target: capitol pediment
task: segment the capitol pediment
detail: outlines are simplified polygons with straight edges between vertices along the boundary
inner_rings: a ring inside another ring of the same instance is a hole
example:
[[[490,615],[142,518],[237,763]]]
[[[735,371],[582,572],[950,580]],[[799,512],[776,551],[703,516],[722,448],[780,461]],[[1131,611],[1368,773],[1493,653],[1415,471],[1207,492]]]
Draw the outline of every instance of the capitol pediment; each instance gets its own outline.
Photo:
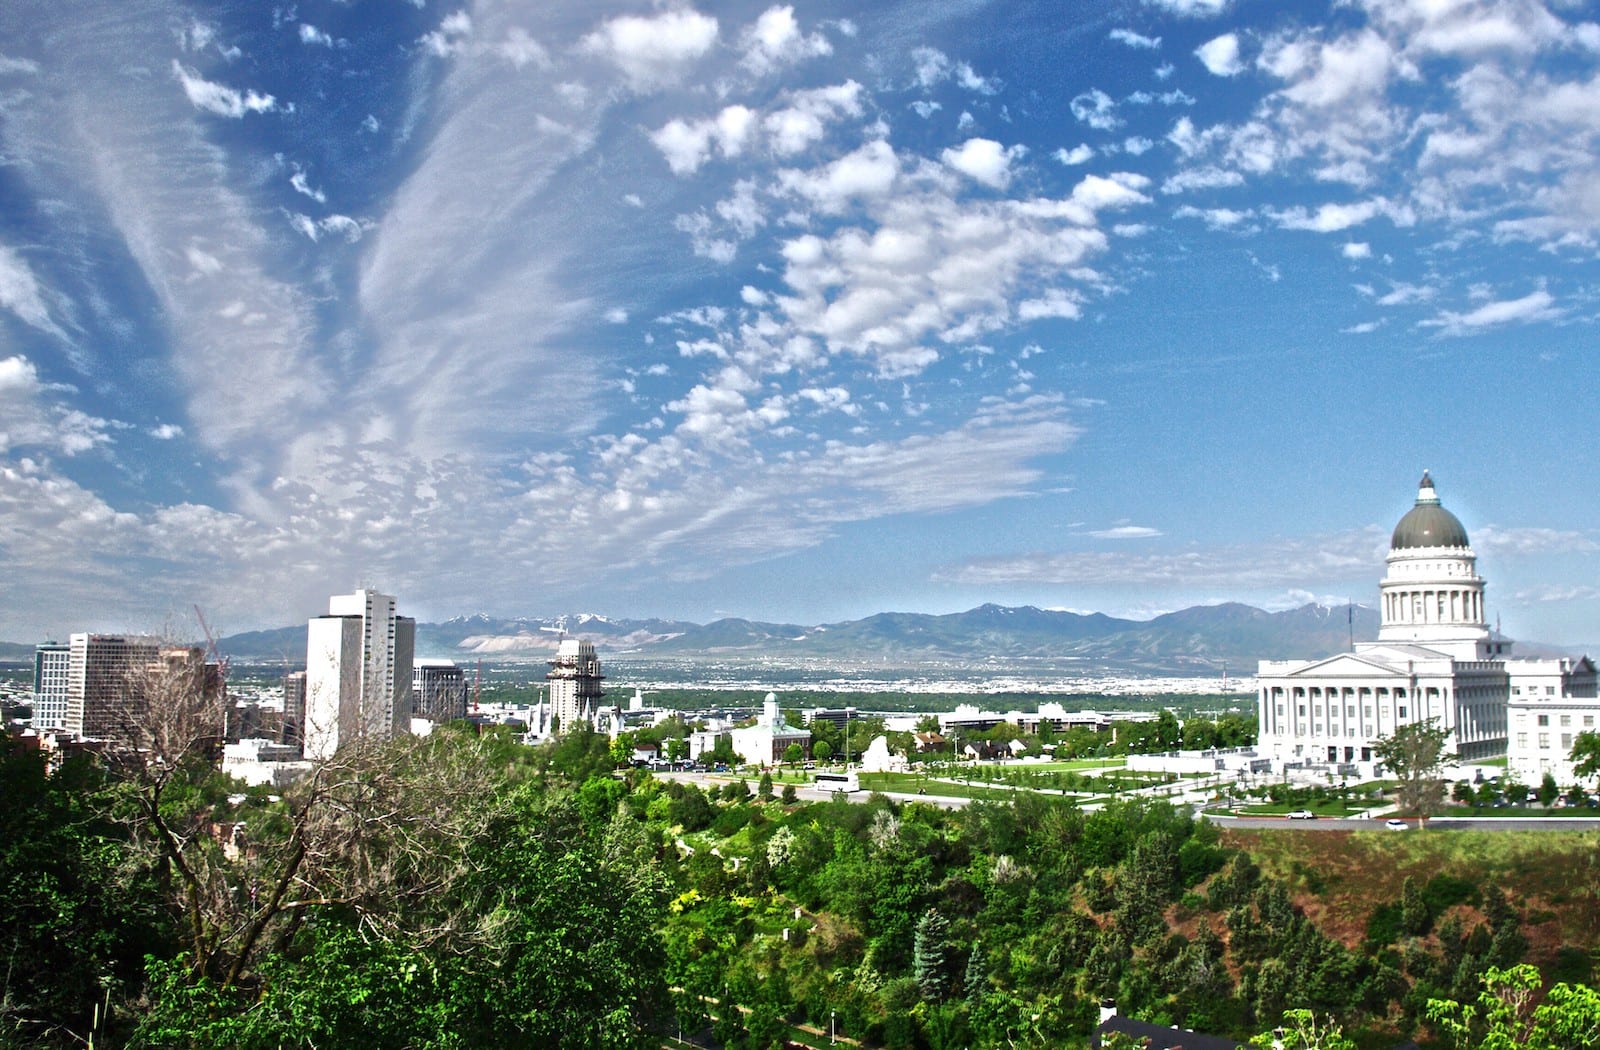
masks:
[[[1294,678],[1335,678],[1339,677],[1368,678],[1378,676],[1407,677],[1408,669],[1369,654],[1344,653],[1316,661],[1307,662],[1299,667],[1275,677]]]

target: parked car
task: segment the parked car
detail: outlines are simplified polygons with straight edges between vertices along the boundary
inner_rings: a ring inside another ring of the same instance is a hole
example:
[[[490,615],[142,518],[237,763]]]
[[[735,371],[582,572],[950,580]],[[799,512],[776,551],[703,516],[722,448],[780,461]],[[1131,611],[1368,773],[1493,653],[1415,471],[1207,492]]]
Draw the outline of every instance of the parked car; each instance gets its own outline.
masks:
[[[1316,814],[1308,810],[1301,809],[1289,812],[1287,815],[1290,820],[1307,820],[1316,819]]]
[[[1404,821],[1399,819],[1391,819],[1385,822],[1385,826],[1388,830],[1399,831],[1408,831],[1411,826]]]

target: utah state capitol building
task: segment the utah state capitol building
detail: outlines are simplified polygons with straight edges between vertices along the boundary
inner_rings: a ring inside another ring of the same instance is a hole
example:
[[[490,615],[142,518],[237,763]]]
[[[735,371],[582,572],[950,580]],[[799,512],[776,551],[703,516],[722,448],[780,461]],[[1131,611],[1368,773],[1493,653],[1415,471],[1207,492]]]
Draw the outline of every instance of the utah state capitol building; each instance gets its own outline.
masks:
[[[1475,569],[1476,557],[1460,519],[1442,506],[1430,476],[1424,472],[1415,504],[1395,526],[1380,587],[1381,623],[1377,641],[1354,643],[1353,651],[1311,661],[1260,661],[1257,677],[1259,748],[1279,769],[1364,778],[1376,775],[1373,751],[1376,741],[1406,724],[1433,719],[1450,733],[1446,746],[1464,763],[1506,754],[1511,741],[1510,767],[1523,781],[1537,784],[1544,770],[1552,770],[1564,786],[1572,779],[1567,755],[1574,732],[1594,727],[1596,668],[1590,658],[1510,659],[1512,643],[1488,627],[1484,599],[1485,582]]]

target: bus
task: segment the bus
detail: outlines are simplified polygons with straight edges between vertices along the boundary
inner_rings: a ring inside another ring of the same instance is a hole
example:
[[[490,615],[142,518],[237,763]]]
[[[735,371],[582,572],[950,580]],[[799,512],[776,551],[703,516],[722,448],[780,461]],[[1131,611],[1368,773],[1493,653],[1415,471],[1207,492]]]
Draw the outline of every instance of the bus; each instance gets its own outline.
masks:
[[[858,792],[860,788],[858,777],[855,772],[835,773],[818,772],[815,776],[814,784],[818,790],[829,791]]]

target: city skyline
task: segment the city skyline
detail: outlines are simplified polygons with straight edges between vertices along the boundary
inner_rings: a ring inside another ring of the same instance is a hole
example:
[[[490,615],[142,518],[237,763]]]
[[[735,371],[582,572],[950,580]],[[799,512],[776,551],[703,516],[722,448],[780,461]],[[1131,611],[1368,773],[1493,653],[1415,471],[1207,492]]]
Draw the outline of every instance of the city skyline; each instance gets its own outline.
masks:
[[[80,630],[145,630],[201,607],[220,634],[304,621],[333,593],[370,582],[426,623],[475,612],[831,623],[881,611],[950,612],[990,602],[1144,617],[1197,604],[1375,604],[1389,534],[1428,468],[1478,553],[1489,618],[1512,636],[1571,646],[1600,642],[1600,503],[1592,477],[1600,187],[1600,25],[1560,0],[1272,5],[1224,0],[1139,0],[1065,12],[1048,3],[761,4],[302,2],[293,6],[129,0],[0,10],[0,638],[24,642]]]

